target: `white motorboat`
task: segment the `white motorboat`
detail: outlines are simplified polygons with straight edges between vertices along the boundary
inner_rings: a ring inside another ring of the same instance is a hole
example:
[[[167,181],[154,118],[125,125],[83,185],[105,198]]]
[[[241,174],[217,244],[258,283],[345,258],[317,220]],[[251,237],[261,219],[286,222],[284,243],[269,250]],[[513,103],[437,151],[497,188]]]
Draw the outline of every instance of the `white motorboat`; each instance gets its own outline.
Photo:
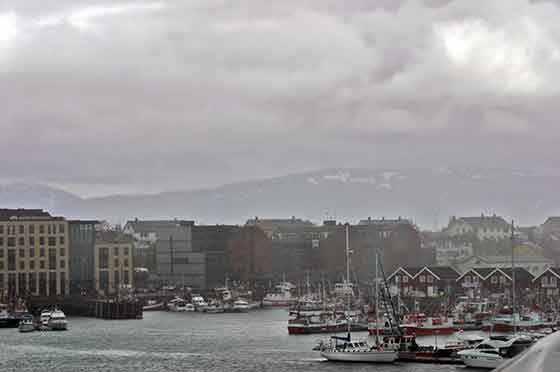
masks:
[[[210,304],[206,307],[204,311],[207,313],[215,314],[218,313],[224,313],[225,311],[224,307],[217,303],[213,303],[215,304]]]
[[[185,312],[195,312],[196,310],[194,305],[190,303],[187,303],[185,306]]]
[[[155,300],[148,300],[145,306],[143,306],[143,311],[153,311],[162,310],[165,308],[164,304],[165,306],[164,302],[160,302]]]
[[[63,311],[59,309],[55,309],[51,314],[49,319],[48,322],[48,326],[49,330],[67,330],[68,328],[67,320],[65,315]]]
[[[50,319],[52,312],[50,309],[46,309],[41,312],[39,320],[40,326],[44,328],[48,328],[49,319]]]
[[[205,301],[203,297],[199,295],[193,294],[191,298],[192,303],[194,306],[197,312],[205,312],[206,308],[208,307],[208,303]]]
[[[458,354],[465,365],[470,367],[492,369],[496,368],[528,348],[533,344],[533,340],[529,337],[525,336],[512,336],[510,337],[492,337],[482,342],[472,349],[459,351]]]
[[[249,310],[249,304],[247,301],[240,299],[237,300],[233,302],[232,310],[235,312],[248,312]]]
[[[167,304],[169,311],[176,312],[185,312],[187,304],[186,301],[180,298],[176,297]]]
[[[19,332],[23,333],[27,332],[31,332],[35,330],[35,325],[33,321],[33,316],[30,314],[25,314],[19,324],[18,329],[19,327]]]

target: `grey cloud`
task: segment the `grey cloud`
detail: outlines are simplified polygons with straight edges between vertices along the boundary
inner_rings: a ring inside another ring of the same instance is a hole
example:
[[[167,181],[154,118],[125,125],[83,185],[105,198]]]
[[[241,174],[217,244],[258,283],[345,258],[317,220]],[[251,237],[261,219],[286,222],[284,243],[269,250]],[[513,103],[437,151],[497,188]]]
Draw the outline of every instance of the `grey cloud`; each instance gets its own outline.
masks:
[[[471,1],[428,0],[343,2],[326,0],[267,2],[254,0],[156,1],[42,1],[20,0],[0,2],[0,26],[12,31],[0,40],[0,98],[4,103],[0,144],[6,153],[18,152],[27,167],[23,173],[17,163],[0,165],[6,179],[21,178],[34,173],[41,181],[74,184],[93,182],[129,185],[145,183],[149,173],[149,189],[209,186],[218,183],[322,167],[430,166],[447,162],[479,162],[545,164],[560,153],[550,144],[560,136],[556,126],[560,55],[560,9],[552,3],[523,0]],[[469,150],[482,144],[475,155]]]

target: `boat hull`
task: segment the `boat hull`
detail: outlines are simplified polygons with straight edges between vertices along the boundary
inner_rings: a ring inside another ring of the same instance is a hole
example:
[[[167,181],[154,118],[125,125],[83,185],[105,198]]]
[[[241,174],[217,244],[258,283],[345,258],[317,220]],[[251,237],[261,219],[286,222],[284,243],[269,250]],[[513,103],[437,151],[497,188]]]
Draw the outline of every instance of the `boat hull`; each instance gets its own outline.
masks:
[[[452,326],[447,326],[445,327],[433,327],[435,328],[429,327],[402,327],[404,334],[409,335],[418,335],[422,336],[427,335],[447,335],[455,333],[455,328]]]
[[[30,323],[25,323],[27,324],[20,324],[18,328],[19,328],[19,332],[23,333],[30,332],[34,331],[35,329],[35,325]]]
[[[397,358],[399,354],[395,351],[355,351],[351,352],[343,351],[322,351],[321,356],[329,361],[342,362],[374,363],[393,363]]]
[[[496,359],[498,358],[484,357],[472,357],[465,355],[461,355],[461,359],[464,364],[469,367],[477,368],[490,369],[494,369],[501,365],[505,360],[502,358]]]
[[[166,305],[162,302],[159,303],[150,305],[147,305],[143,306],[143,311],[159,311],[164,310],[165,306]]]
[[[6,318],[4,319],[0,319],[0,328],[17,328],[19,325],[19,319],[13,318]]]
[[[292,335],[307,334],[332,333],[347,332],[348,328],[346,324],[334,324],[330,325],[326,324],[319,325],[319,324],[313,325],[288,325],[288,333]]]
[[[57,322],[49,321],[48,326],[49,330],[54,331],[64,331],[68,329],[68,326],[66,321],[62,322]]]

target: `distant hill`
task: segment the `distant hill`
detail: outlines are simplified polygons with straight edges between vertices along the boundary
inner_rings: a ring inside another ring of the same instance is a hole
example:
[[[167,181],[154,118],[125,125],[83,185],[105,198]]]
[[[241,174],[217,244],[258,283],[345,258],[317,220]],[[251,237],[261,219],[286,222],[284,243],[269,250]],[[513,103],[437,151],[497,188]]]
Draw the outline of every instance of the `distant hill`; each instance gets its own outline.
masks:
[[[50,187],[39,185],[13,184],[0,187],[0,205],[7,207],[32,207],[43,208],[57,214],[75,218],[92,218],[107,219],[114,222],[123,222],[131,218],[189,218],[201,223],[244,223],[246,219],[256,216],[267,217],[284,217],[297,216],[319,222],[328,214],[342,220],[354,221],[369,217],[410,217],[423,228],[445,225],[451,215],[474,215],[495,213],[514,219],[522,224],[541,224],[549,215],[560,214],[560,176],[552,172],[525,171],[504,169],[464,168],[418,169],[404,170],[331,169],[267,179],[225,185],[212,189],[189,191],[176,191],[145,195],[119,195],[87,199]]]

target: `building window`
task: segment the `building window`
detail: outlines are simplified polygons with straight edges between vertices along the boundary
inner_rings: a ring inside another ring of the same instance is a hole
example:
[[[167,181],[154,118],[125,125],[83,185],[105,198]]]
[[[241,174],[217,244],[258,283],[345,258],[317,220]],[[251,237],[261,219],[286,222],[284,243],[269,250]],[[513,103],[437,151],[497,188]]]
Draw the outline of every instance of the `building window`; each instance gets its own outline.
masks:
[[[24,234],[24,225],[19,225],[19,234]]]
[[[4,225],[0,225],[0,234],[4,234]]]
[[[48,231],[49,236],[51,233],[51,225],[49,225],[51,224],[47,225]]]
[[[45,269],[45,262],[46,261],[42,260],[40,262],[40,269]]]
[[[0,237],[0,247],[4,245],[4,238],[2,237]]]
[[[553,276],[553,277],[550,278],[550,283],[552,286],[556,286],[557,284],[557,278]]]
[[[30,246],[34,246],[35,244],[35,240],[33,236],[29,237],[29,244]]]
[[[124,267],[128,267],[129,265],[129,260],[128,259],[124,259]]]
[[[65,249],[66,248],[63,247],[59,248],[59,255],[62,257],[66,256],[65,255]]]
[[[19,246],[23,246],[25,245],[25,241],[24,237],[19,237],[18,240],[18,244]]]
[[[23,261],[19,261],[19,270],[23,271],[24,269],[25,271],[25,262]]]
[[[49,270],[56,270],[56,249],[49,249],[48,252]]]
[[[48,237],[48,245],[52,247],[52,246],[56,246],[56,237]]]
[[[15,238],[13,237],[8,237],[7,242],[8,247],[15,247],[16,243],[15,245]]]
[[[108,267],[109,254],[108,253],[108,248],[104,247],[103,248],[99,248],[99,268],[102,269],[107,269]]]
[[[124,271],[123,274],[124,283],[125,285],[129,285],[130,284],[129,281],[129,271]]]
[[[129,248],[127,247],[122,248],[124,249],[124,255],[129,255]]]
[[[42,225],[39,225],[39,232],[40,234],[44,234],[45,233],[45,229],[44,225],[40,224]]]
[[[40,248],[40,257],[45,257],[45,248]]]
[[[29,260],[29,264],[30,270],[35,270],[35,261],[31,260],[30,262]]]
[[[425,275],[420,275],[419,278],[419,282],[424,283],[425,283],[426,280]]]
[[[19,256],[20,258],[24,258],[25,256],[25,250],[21,248],[19,250]]]
[[[506,282],[506,278],[504,276],[500,276],[499,280],[500,282],[500,284],[505,284]]]
[[[0,258],[3,258],[4,256],[4,249],[2,248],[0,248]]]
[[[52,234],[56,234],[56,225],[52,225]]]
[[[402,278],[402,282],[404,283],[408,283],[409,278],[407,277],[409,276],[404,275]]]
[[[492,284],[496,284],[498,281],[496,276],[492,276],[491,278],[491,282]]]
[[[45,239],[42,235],[39,239],[39,244],[42,246],[46,245],[45,244]]]
[[[32,223],[30,226],[29,224],[29,232],[30,234],[34,234],[35,232],[34,226],[35,227]]]
[[[60,260],[60,267],[61,269],[65,269],[65,260]]]
[[[427,282],[429,283],[433,283],[433,279],[435,279],[430,275],[428,275],[427,278]]]
[[[63,224],[59,224],[59,232],[60,234],[64,234],[65,232],[65,225]]]
[[[59,243],[60,245],[64,245],[65,243],[65,238],[64,236],[60,236],[59,239]]]
[[[119,247],[114,247],[113,252],[114,250],[114,256],[118,256],[119,254]]]
[[[29,251],[29,257],[34,257],[35,255],[35,250],[34,248],[30,248]]]
[[[118,267],[119,265],[119,260],[118,259],[114,259],[114,267]]]

